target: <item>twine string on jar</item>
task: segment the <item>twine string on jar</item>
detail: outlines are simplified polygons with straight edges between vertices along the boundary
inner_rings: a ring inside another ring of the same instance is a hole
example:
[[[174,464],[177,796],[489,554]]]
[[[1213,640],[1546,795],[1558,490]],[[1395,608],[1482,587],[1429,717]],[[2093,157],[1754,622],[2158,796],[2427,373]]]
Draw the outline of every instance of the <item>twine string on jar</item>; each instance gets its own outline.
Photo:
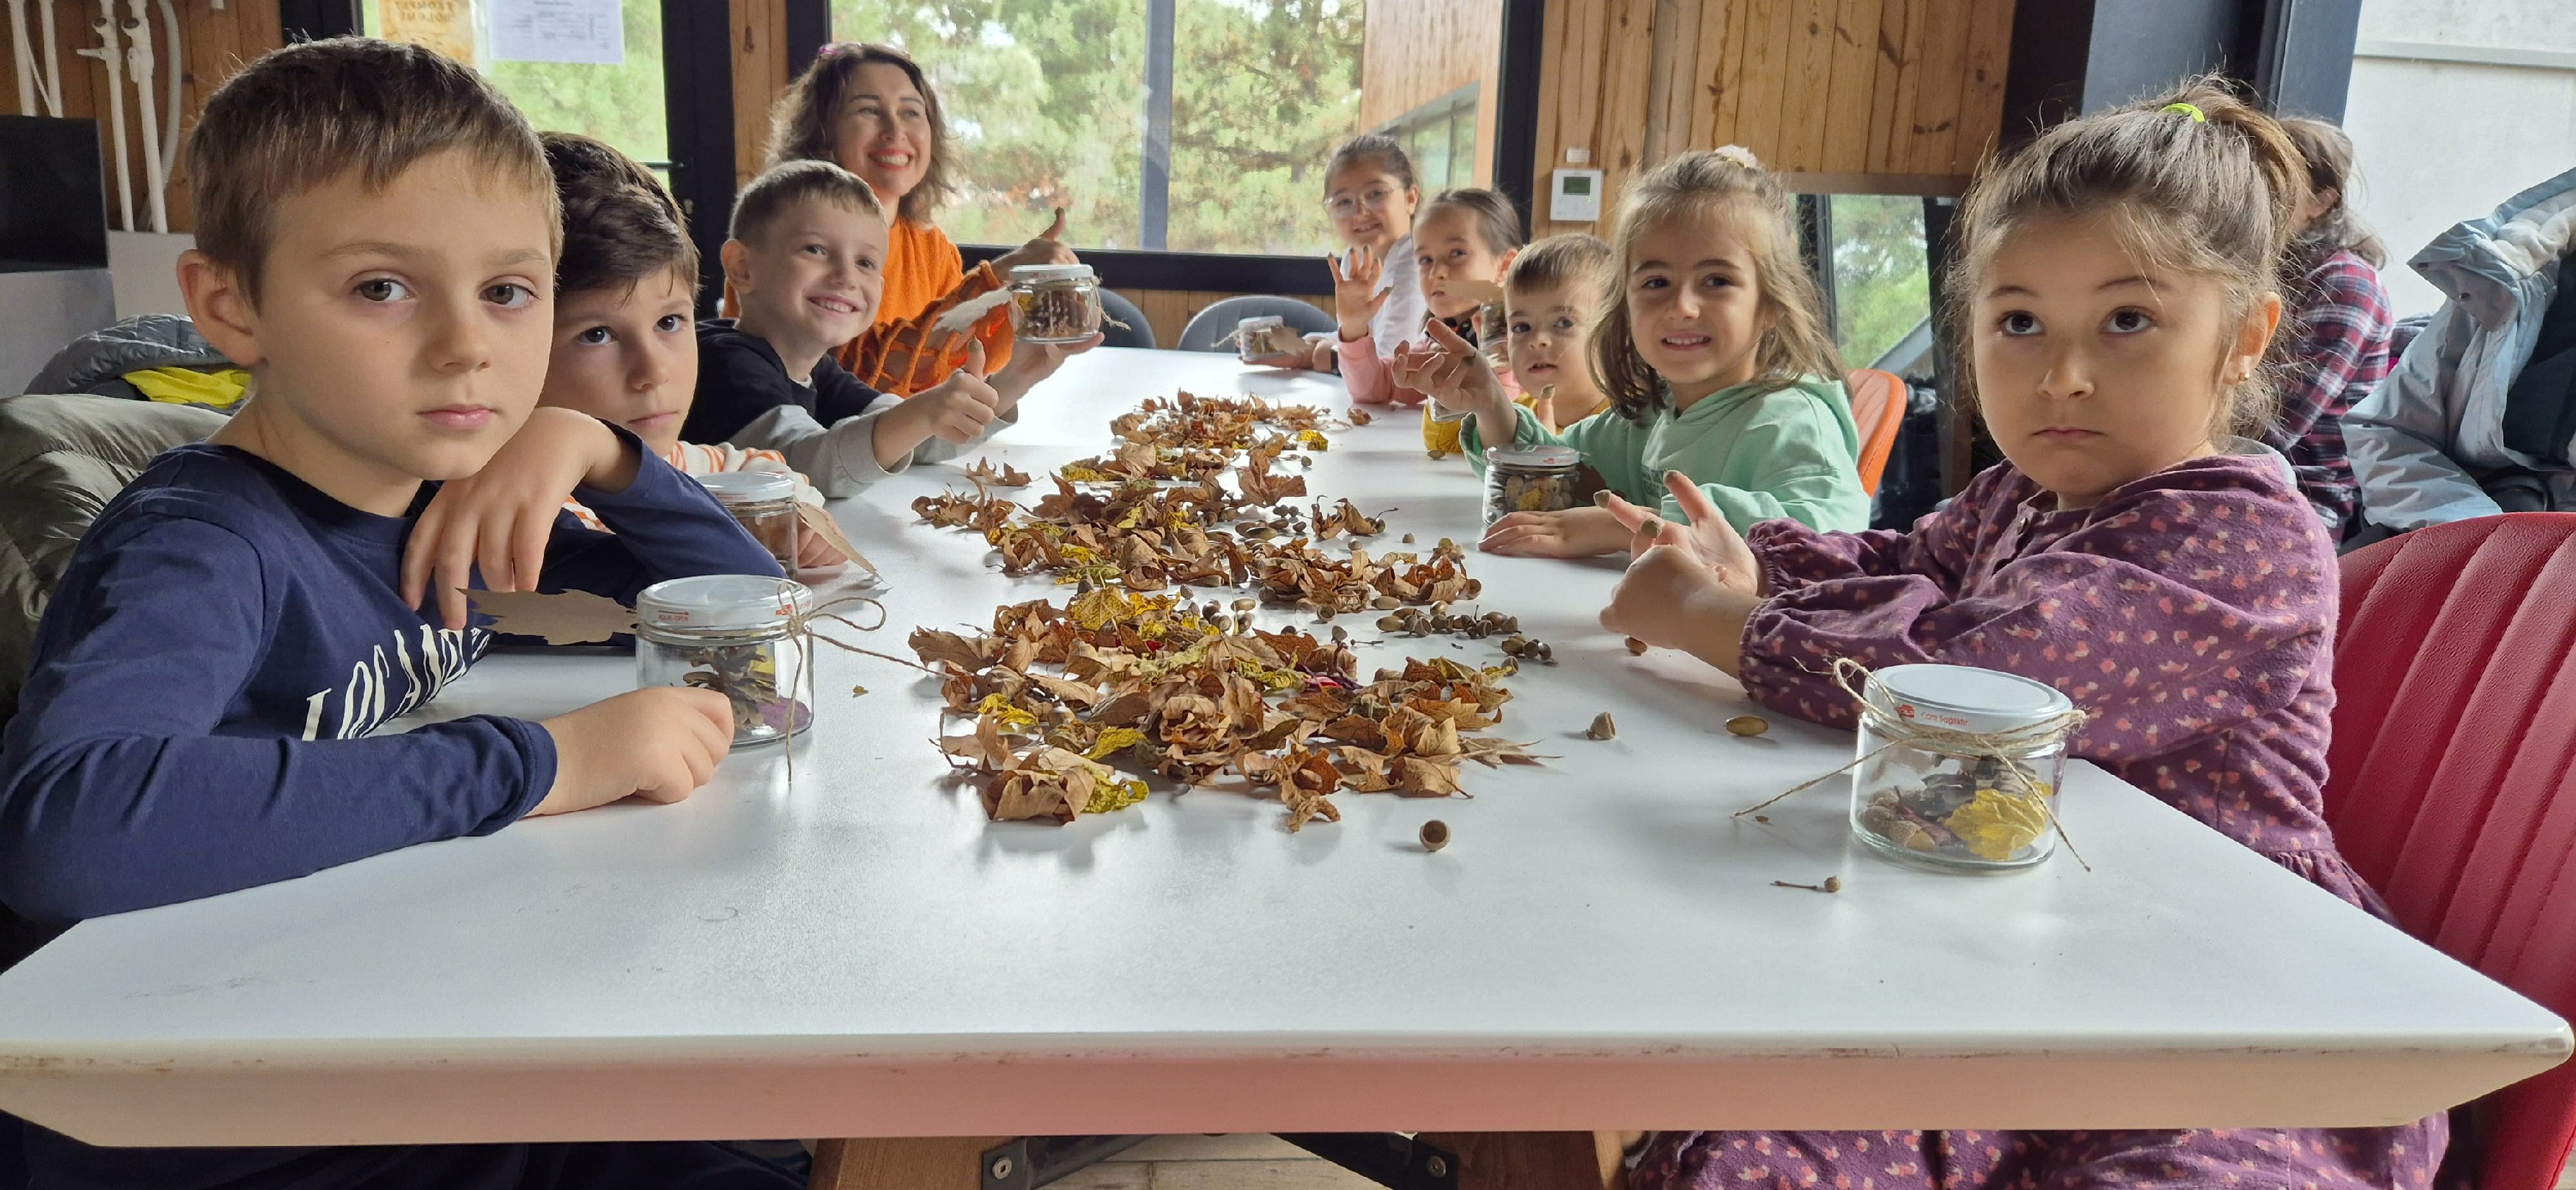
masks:
[[[1740,818],[1760,812],[1788,798],[1821,785],[1875,759],[1896,746],[1910,746],[1955,760],[1994,761],[2019,788],[2011,792],[2033,799],[2057,837],[2084,870],[2091,871],[2054,810],[2053,798],[2042,793],[2028,771],[2014,760],[2080,728],[2091,716],[2077,707],[2019,727],[1989,732],[1960,731],[1907,720],[1887,725],[1893,737],[1884,745],[1820,776],[1735,813]],[[1871,674],[1867,667],[1848,657],[1836,657],[1825,675],[1867,711],[1869,704],[1861,689]]]
[[[885,626],[889,616],[881,602],[871,596],[854,594],[836,597],[788,619],[787,627],[800,652],[803,684],[808,695],[807,714],[819,716],[819,703],[814,646],[818,641],[849,652],[894,662],[926,672],[935,672],[914,662],[858,646],[816,629],[819,621],[833,621],[860,632],[873,632]],[[878,614],[873,624],[862,624],[834,610],[862,606],[875,609]],[[792,729],[785,742],[788,788],[794,789],[795,734]],[[795,711],[789,711],[791,729]]]

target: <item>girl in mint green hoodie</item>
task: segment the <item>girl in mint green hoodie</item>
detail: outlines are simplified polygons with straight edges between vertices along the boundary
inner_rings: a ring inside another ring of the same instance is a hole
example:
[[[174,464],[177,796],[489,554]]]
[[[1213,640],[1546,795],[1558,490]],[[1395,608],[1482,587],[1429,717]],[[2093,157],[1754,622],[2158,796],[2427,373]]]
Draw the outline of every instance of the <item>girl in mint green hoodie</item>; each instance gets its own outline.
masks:
[[[1812,279],[1800,262],[1787,194],[1745,149],[1731,147],[1677,156],[1644,175],[1624,196],[1615,235],[1621,266],[1604,296],[1591,343],[1592,369],[1612,408],[1554,434],[1510,400],[1480,354],[1443,328],[1432,327],[1432,342],[1398,351],[1397,382],[1430,394],[1445,409],[1471,415],[1462,440],[1480,471],[1487,444],[1566,444],[1579,449],[1612,490],[1681,524],[1689,519],[1665,488],[1666,472],[1687,475],[1740,533],[1760,521],[1786,517],[1823,531],[1867,529],[1870,502],[1858,476],[1858,436],[1841,379],[1842,368]],[[1510,514],[1490,527],[1482,548],[1504,554],[1575,557],[1624,551],[1632,537],[1606,510],[1586,507],[1562,512]]]

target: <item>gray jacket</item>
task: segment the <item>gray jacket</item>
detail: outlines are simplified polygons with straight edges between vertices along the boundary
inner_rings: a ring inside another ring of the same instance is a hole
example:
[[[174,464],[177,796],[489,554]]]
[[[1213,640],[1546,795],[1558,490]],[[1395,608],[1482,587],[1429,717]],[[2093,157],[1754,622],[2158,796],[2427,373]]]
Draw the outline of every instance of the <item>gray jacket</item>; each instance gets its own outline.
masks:
[[[236,367],[201,335],[188,317],[147,313],[78,337],[61,350],[27,386],[27,393],[86,393],[130,399],[143,399],[143,394],[121,378],[128,372],[161,367],[185,367],[204,371]]]
[[[2504,418],[2508,390],[2532,353],[2543,317],[2576,266],[2576,169],[2514,195],[2487,217],[2459,223],[2414,256],[2409,264],[2449,298],[2383,382],[2344,417],[2344,432],[2369,522],[2400,531],[2503,512],[2481,482],[2516,467],[2533,472],[2551,508],[2576,511],[2576,471],[2539,461],[2504,444]]]

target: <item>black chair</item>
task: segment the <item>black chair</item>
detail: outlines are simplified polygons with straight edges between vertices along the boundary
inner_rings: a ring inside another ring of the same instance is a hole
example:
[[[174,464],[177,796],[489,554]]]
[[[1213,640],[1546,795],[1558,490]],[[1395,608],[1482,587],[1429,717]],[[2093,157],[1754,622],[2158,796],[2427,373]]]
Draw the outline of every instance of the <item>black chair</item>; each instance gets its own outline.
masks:
[[[1156,349],[1158,345],[1153,329],[1148,319],[1136,305],[1114,291],[1104,288],[1099,291],[1105,317],[1102,329],[1103,346]],[[1126,324],[1123,329],[1114,323]]]
[[[1279,316],[1288,327],[1300,334],[1333,332],[1338,325],[1334,316],[1302,300],[1274,295],[1248,295],[1224,299],[1207,306],[1191,319],[1181,334],[1177,350],[1204,352],[1230,352],[1234,347],[1225,341],[1244,319],[1269,315]]]

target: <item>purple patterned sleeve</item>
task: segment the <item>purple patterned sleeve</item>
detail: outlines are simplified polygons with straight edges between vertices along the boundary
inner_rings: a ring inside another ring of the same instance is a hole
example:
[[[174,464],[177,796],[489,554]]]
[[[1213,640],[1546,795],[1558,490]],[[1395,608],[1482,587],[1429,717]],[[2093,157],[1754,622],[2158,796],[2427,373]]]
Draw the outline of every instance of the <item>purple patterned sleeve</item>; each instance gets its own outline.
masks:
[[[2300,692],[2329,637],[2334,614],[2332,558],[2311,511],[2290,492],[2228,484],[2213,490],[2162,487],[2113,498],[2051,547],[2001,562],[1970,586],[1930,568],[1813,582],[1765,601],[1747,624],[1740,677],[1749,694],[1771,706],[1821,722],[1850,725],[1851,700],[1821,675],[1836,657],[1850,657],[1872,668],[1925,661],[1980,666],[2047,681],[2094,715],[2077,748],[2097,760],[2162,753],[2183,742],[2235,727],[2284,705]],[[1993,534],[1993,550],[2009,549],[2015,533]]]

